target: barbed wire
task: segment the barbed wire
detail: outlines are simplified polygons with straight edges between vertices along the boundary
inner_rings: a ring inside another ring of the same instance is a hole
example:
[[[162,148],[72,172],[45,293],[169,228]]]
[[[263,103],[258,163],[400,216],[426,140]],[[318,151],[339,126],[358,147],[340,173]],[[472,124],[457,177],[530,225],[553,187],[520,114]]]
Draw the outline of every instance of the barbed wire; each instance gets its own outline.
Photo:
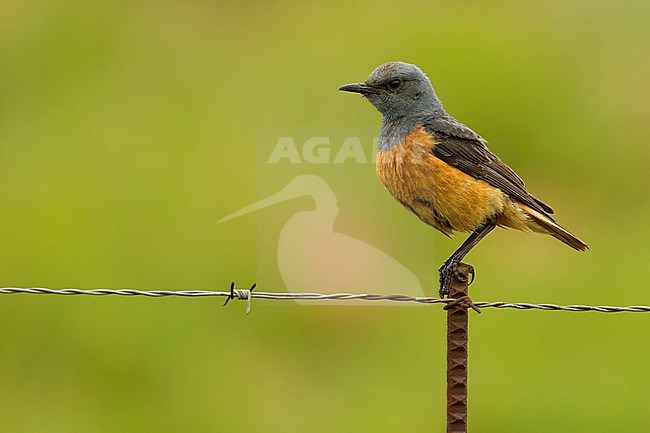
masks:
[[[13,287],[0,288],[0,295],[20,294],[74,296],[78,295],[97,296],[115,295],[120,296],[138,296],[158,298],[163,297],[227,297],[225,304],[231,299],[247,300],[249,312],[252,299],[322,301],[326,300],[345,301],[359,300],[370,301],[408,302],[426,304],[448,304],[456,302],[456,300],[447,298],[419,297],[397,294],[386,295],[372,294],[336,293],[332,294],[312,293],[260,292],[254,292],[255,285],[248,289],[236,289],[233,284],[230,291],[186,290],[182,291],[156,290],[145,291],[132,289],[116,289],[100,288],[87,290],[75,288],[54,289],[38,287],[23,288]],[[650,306],[637,305],[629,306],[560,305],[547,303],[537,304],[530,303],[492,302],[478,301],[473,304],[480,308],[492,308],[503,309],[557,311],[583,312],[590,311],[605,313],[630,312],[650,312]]]

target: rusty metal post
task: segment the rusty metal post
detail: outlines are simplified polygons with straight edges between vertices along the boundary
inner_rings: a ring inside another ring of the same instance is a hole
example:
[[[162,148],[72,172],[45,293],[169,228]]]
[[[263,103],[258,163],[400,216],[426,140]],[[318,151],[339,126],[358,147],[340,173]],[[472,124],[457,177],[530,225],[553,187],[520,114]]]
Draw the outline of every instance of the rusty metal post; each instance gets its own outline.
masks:
[[[449,305],[447,316],[447,433],[467,433],[467,368],[468,352],[467,348],[468,338],[468,303],[460,302]],[[468,296],[468,275],[473,272],[472,266],[462,263],[458,267],[458,274],[453,276],[450,282],[448,297],[458,299]]]

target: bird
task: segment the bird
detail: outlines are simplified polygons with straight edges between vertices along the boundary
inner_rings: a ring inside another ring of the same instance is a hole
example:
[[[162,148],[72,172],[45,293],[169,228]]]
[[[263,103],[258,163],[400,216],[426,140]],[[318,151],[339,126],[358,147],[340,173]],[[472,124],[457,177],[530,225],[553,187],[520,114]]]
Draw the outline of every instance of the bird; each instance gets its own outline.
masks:
[[[376,170],[381,183],[396,200],[426,224],[451,237],[455,231],[471,233],[466,239],[439,268],[440,297],[446,296],[452,275],[458,276],[458,266],[467,254],[497,226],[550,235],[578,251],[588,251],[588,245],[557,223],[552,216],[554,209],[529,193],[522,179],[506,164],[489,150],[485,139],[446,112],[427,75],[415,65],[403,62],[388,62],[377,67],[363,82],[343,85],[338,90],[360,94],[372,104],[383,116],[377,146]]]

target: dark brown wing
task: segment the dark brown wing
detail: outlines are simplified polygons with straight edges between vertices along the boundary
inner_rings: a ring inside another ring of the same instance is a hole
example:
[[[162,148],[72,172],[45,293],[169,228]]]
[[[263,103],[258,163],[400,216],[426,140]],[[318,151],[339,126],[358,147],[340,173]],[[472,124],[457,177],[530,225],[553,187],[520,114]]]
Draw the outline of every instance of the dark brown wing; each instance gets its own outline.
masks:
[[[486,147],[485,142],[480,136],[464,125],[449,116],[439,117],[428,119],[424,126],[428,133],[433,135],[437,143],[431,151],[433,155],[476,179],[482,180],[499,189],[515,200],[545,214],[553,214],[553,209],[528,193],[521,178]]]

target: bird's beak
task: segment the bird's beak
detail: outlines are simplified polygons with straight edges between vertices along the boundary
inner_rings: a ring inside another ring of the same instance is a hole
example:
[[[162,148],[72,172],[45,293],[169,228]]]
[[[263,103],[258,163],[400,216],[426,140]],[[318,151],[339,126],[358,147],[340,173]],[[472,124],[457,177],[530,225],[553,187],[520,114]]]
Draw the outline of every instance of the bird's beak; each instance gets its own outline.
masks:
[[[354,83],[341,86],[338,90],[342,91],[355,93],[359,93],[363,95],[374,94],[379,94],[379,89],[368,85],[364,83]]]

